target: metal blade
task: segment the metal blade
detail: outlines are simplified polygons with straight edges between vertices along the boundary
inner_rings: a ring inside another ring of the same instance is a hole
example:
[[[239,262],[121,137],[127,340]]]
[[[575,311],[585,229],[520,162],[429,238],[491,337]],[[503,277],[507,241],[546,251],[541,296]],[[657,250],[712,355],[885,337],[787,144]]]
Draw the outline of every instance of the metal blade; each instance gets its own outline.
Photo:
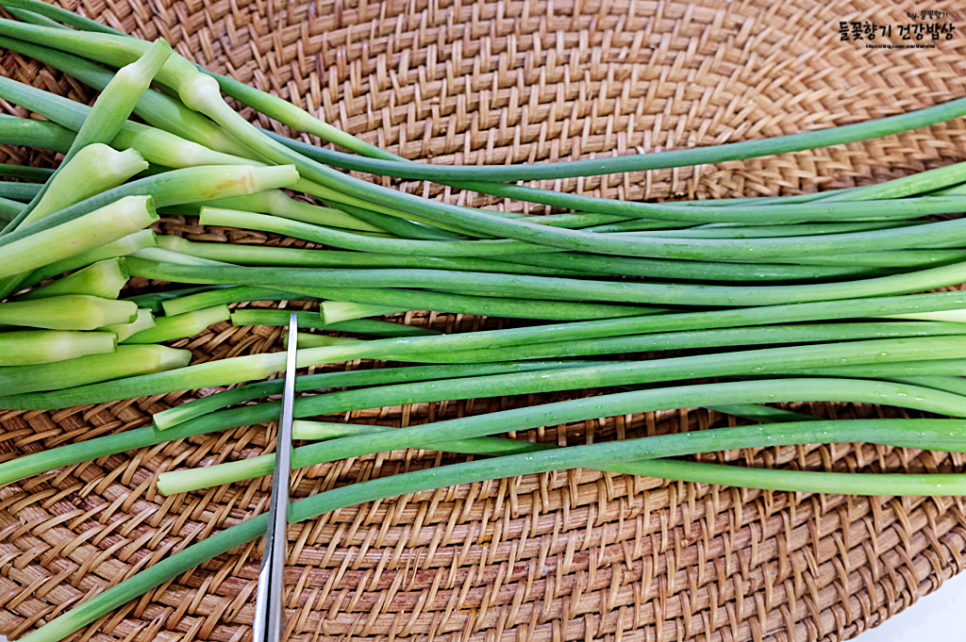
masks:
[[[256,612],[253,642],[280,642],[284,627],[282,605],[283,581],[287,542],[286,535],[291,472],[292,429],[294,405],[297,335],[297,316],[293,313],[290,317],[288,350],[282,410],[279,425],[266,545],[260,570],[256,604]]]

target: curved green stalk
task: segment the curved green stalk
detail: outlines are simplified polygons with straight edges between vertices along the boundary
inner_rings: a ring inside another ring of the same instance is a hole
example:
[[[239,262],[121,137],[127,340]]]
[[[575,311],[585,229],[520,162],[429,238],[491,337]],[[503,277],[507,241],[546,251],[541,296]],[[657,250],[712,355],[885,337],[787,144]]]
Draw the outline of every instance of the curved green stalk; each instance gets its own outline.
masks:
[[[33,219],[29,218],[49,188],[53,186],[60,171],[69,166],[72,158],[87,146],[96,143],[106,144],[112,141],[127,120],[140,96],[150,85],[172,53],[170,46],[161,38],[152,44],[146,43],[143,54],[120,69],[95,102],[79,129],[75,138],[66,154],[61,166],[44,186],[41,191],[14,220],[0,234],[9,233]],[[47,216],[53,209],[39,215]]]
[[[142,94],[133,111],[152,126],[169,132],[217,152],[254,160],[259,160],[254,153],[205,117],[187,108],[178,100],[149,89]],[[0,47],[16,51],[63,71],[100,92],[114,78],[115,72],[93,63],[86,59],[36,44],[10,38],[0,37]]]

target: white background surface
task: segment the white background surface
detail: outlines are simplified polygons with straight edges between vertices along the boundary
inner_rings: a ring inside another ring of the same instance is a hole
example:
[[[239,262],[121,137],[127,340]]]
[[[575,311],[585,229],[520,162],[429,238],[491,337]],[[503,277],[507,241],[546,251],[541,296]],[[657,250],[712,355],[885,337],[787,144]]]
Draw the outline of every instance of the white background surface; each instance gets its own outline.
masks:
[[[880,626],[865,633],[856,638],[860,642],[960,642],[966,638],[966,572],[946,581],[939,590],[922,598],[910,608],[892,617]]]
[[[966,573],[962,573],[944,583],[939,590],[922,598],[910,608],[894,616],[878,627],[864,633],[856,638],[860,642],[961,642],[966,639],[966,578]],[[7,642],[6,638],[0,635],[0,642]]]

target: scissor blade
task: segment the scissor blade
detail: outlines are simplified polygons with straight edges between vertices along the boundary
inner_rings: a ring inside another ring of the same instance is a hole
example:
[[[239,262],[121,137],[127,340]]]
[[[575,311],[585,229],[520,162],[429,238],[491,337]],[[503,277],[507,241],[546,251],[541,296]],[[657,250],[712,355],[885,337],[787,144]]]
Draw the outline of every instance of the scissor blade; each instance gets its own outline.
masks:
[[[282,612],[283,575],[286,553],[286,535],[290,488],[292,429],[294,406],[297,336],[297,317],[294,313],[290,316],[289,338],[282,410],[279,424],[266,545],[261,567],[257,595],[255,624],[253,642],[280,642],[283,628]]]

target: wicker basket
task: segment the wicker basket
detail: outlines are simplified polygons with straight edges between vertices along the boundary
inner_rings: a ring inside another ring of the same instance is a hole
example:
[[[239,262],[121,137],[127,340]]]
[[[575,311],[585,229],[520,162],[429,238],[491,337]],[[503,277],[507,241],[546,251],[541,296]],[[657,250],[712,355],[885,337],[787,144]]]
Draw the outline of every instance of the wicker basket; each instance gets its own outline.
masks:
[[[956,24],[952,39],[922,40],[933,49],[868,49],[869,41],[840,41],[839,21],[894,25],[893,35],[873,42],[903,44],[895,26],[919,22],[906,14],[923,8],[910,2],[670,2],[627,0],[460,0],[177,1],[86,0],[70,7],[142,38],[166,37],[183,55],[300,103],[351,133],[410,158],[442,163],[493,164],[645,152],[818,129],[908,111],[966,95],[966,26],[955,13],[939,21]],[[473,640],[815,641],[849,639],[913,603],[964,567],[966,514],[961,499],[865,498],[752,491],[575,470],[441,490],[344,510],[290,528],[286,602],[290,640],[367,638]],[[159,471],[245,457],[272,450],[275,426],[252,426],[101,459],[0,488],[0,633],[13,639],[186,545],[266,509],[268,480],[166,498],[154,491]],[[790,194],[880,181],[963,159],[966,131],[961,121],[861,144],[692,169],[546,183],[545,187],[627,199]],[[252,544],[185,574],[95,623],[74,640],[242,641],[249,636],[260,551]],[[143,425],[153,413],[191,396],[173,394],[55,412],[0,413],[0,452],[4,459]],[[838,470],[963,471],[963,457],[941,453],[842,444],[723,453],[705,459],[765,466]],[[531,439],[575,443],[728,425],[727,416],[697,410],[627,416],[532,431]],[[445,461],[434,453],[406,451],[298,470],[296,496]],[[570,394],[426,404],[349,413],[339,418],[397,426],[527,404]],[[196,338],[173,344],[193,349],[197,361],[280,348],[279,328],[234,328],[223,322]],[[8,52],[3,54],[3,74],[82,100],[93,94],[73,80]],[[195,239],[274,244],[289,242],[257,233],[200,228],[194,220],[166,219],[165,231]],[[499,326],[499,320],[416,313],[405,320],[454,331]],[[403,180],[401,188],[473,205],[519,206]],[[894,409],[811,403],[807,411],[836,417],[894,415]],[[22,149],[1,149],[10,162],[50,163],[53,158]]]

